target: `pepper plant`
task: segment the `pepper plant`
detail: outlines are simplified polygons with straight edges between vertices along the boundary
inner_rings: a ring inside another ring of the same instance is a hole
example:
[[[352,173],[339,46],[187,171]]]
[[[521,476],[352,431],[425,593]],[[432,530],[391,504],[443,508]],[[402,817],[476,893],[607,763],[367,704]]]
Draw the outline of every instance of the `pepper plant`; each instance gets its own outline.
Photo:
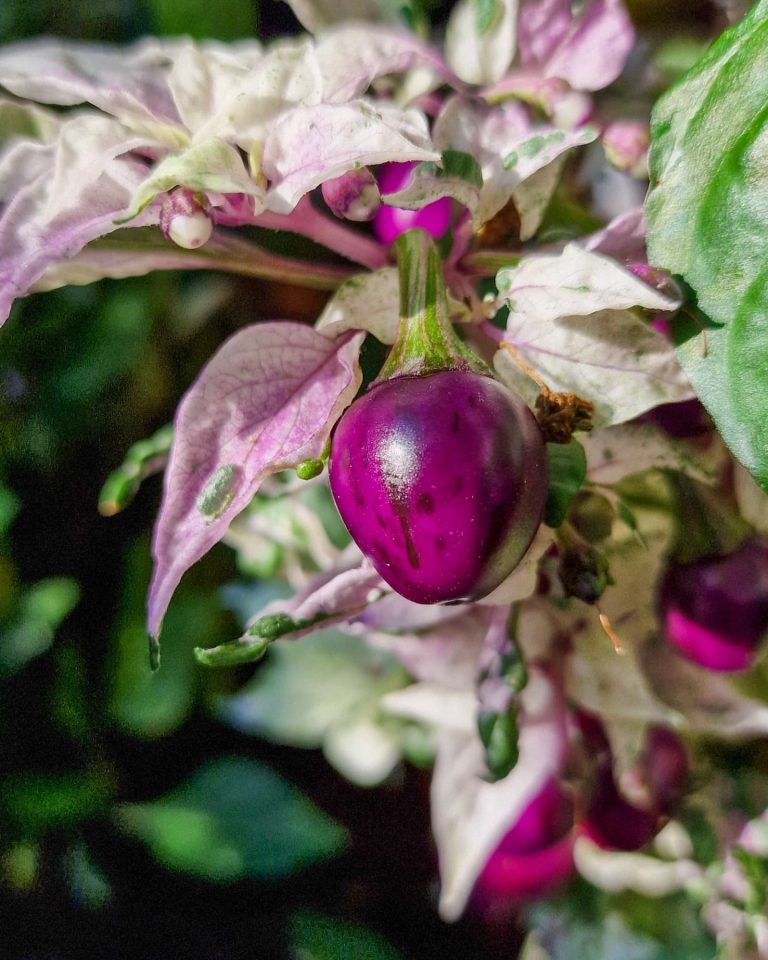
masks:
[[[539,898],[585,881],[608,894],[687,895],[726,957],[768,957],[765,915],[765,786],[754,783],[738,803],[711,753],[712,741],[743,742],[768,733],[768,684],[762,643],[768,628],[768,534],[764,272],[768,3],[762,0],[659,99],[649,128],[646,111],[661,86],[659,61],[639,69],[645,52],[622,0],[458,0],[448,15],[441,46],[418,5],[366,4],[367,22],[336,16],[333,4],[295,0],[290,5],[307,32],[265,45],[147,39],[125,50],[51,39],[0,49],[0,312],[28,293],[166,270],[216,270],[263,280],[328,292],[314,325],[278,318],[245,326],[219,347],[180,402],[173,427],[135,445],[104,487],[102,510],[119,513],[150,474],[164,470],[164,492],[151,546],[155,566],[146,609],[152,665],[158,667],[164,618],[185,573],[222,540],[269,590],[251,588],[242,637],[212,637],[194,653],[202,668],[224,669],[264,660],[249,682],[216,706],[223,722],[278,742],[320,747],[343,775],[367,787],[386,780],[403,758],[432,763],[432,827],[439,858],[441,917],[526,910],[534,947],[565,958],[565,920]],[[706,859],[695,846],[702,818],[720,845]],[[347,666],[323,683],[322,657]]]

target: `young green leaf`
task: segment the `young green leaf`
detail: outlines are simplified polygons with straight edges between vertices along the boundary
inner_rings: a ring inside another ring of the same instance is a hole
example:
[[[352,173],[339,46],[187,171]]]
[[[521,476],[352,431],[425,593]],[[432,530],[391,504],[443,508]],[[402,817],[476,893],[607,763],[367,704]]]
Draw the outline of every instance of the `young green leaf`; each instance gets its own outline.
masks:
[[[586,456],[583,446],[573,438],[568,444],[547,443],[547,453],[549,464],[549,489],[545,512],[545,523],[551,527],[558,527],[564,520],[568,509],[573,499],[579,491],[586,477]]]

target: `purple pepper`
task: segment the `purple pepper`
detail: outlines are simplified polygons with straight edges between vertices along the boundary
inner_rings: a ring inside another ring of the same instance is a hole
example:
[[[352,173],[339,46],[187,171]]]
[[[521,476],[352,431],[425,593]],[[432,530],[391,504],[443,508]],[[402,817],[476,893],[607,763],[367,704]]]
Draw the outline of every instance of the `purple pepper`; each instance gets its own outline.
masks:
[[[613,755],[603,726],[598,717],[581,712],[577,719],[587,749],[594,762],[594,781],[585,814],[580,824],[580,831],[604,849],[630,851],[640,849],[654,838],[688,789],[689,765],[686,747],[674,732],[663,727],[654,726],[648,729],[643,750],[634,773],[643,786],[648,799],[648,806],[635,806],[622,796],[616,785],[613,773]]]
[[[473,899],[480,905],[488,905],[498,899],[511,900],[519,903],[543,896],[558,887],[573,873],[574,813],[573,803],[554,781],[549,781],[531,802],[514,825],[507,833],[487,862],[476,883]]]
[[[659,611],[665,640],[689,660],[713,671],[729,672],[747,669],[751,665],[768,630],[768,539],[756,537],[744,541],[736,550],[724,557],[706,558],[686,565],[670,565],[662,579],[659,595]]]
[[[450,198],[442,198],[417,210],[408,210],[382,204],[373,220],[373,229],[378,239],[384,244],[389,245],[401,234],[413,228],[421,228],[437,240],[444,234],[451,222],[452,205]],[[417,162],[384,164],[378,172],[379,189],[381,194],[394,193],[406,185]]]
[[[402,376],[376,384],[343,415],[333,436],[329,468],[331,489],[341,516],[356,542],[381,575],[400,594],[413,601],[424,604],[478,599],[488,594],[508,576],[525,553],[541,521],[547,493],[546,455],[538,426],[525,404],[493,378],[466,370],[445,370],[422,376]]]

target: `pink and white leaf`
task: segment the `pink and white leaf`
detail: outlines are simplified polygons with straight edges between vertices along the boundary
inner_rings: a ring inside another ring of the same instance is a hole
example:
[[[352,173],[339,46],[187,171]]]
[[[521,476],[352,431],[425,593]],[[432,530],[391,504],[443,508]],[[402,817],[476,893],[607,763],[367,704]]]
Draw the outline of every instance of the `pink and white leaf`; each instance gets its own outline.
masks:
[[[346,23],[323,32],[317,39],[317,57],[322,77],[323,101],[330,103],[341,103],[363,95],[376,78],[391,74],[403,74],[413,70],[426,70],[445,82],[456,84],[456,77],[436,50],[413,34],[401,29],[375,24]]]
[[[90,241],[108,234],[116,229],[115,218],[125,206],[143,177],[146,167],[118,157],[110,163],[85,193],[82,201],[60,211],[50,220],[46,214],[47,192],[50,182],[49,173],[44,172],[19,189],[3,211],[0,221],[0,324],[6,319],[13,301],[29,292],[50,266],[61,263],[78,254]],[[136,225],[144,225],[158,221],[156,211],[149,209],[142,214]]]
[[[576,393],[595,404],[595,425],[607,426],[627,421],[658,405],[690,398],[693,394],[669,341],[629,308],[633,306],[670,311],[677,308],[679,301],[656,290],[610,259],[569,244],[561,254],[526,257],[516,267],[500,270],[496,282],[511,310],[505,337],[553,390]],[[531,403],[539,389],[517,366],[504,349],[499,351],[494,360],[498,373],[509,386],[522,392]],[[608,371],[621,372],[621,376],[608,375]]]
[[[61,118],[53,111],[33,103],[20,101],[0,95],[0,139],[3,155],[7,152],[9,144],[21,138],[25,140],[30,139],[41,144],[46,144],[54,141],[61,124]],[[0,176],[1,189],[7,189],[2,177]]]
[[[221,130],[221,114],[233,104],[250,72],[263,60],[263,53],[257,43],[252,49],[233,49],[217,45],[201,46],[186,40],[174,58],[168,77],[168,86],[173,98],[182,124],[190,133],[197,134],[207,124],[213,123],[216,128],[214,135]]]
[[[643,207],[636,207],[618,216],[600,230],[578,242],[588,251],[599,253],[625,265],[632,263],[644,263],[646,259],[645,236],[646,228]]]
[[[37,181],[42,185],[38,192],[41,199],[45,198],[55,157],[55,145],[24,138],[15,139],[6,145],[0,156],[0,202],[9,202],[15,194],[33,181]]]
[[[394,634],[368,630],[365,635],[368,642],[393,654],[416,680],[444,690],[464,691],[471,694],[470,700],[474,699],[474,686],[479,667],[479,659],[496,611],[475,607],[418,632]],[[438,725],[443,722],[439,714],[430,720]],[[375,616],[380,610],[372,606],[371,611]],[[388,602],[386,597],[381,603],[383,607]],[[398,624],[392,623],[391,628],[396,629]]]
[[[415,109],[402,109],[383,103],[371,104],[363,99],[343,104],[325,104],[315,107],[297,107],[277,118],[267,133],[262,160],[263,170],[271,184],[267,197],[268,208],[278,213],[290,213],[301,197],[324,181],[338,176],[355,167],[391,162],[438,160],[440,155],[432,147],[425,117]]]
[[[228,91],[224,91],[220,101],[208,116],[203,115],[193,129],[196,143],[215,136],[235,142],[247,152],[263,142],[268,126],[279,114],[296,106],[317,106],[322,100],[322,80],[313,42],[305,37],[297,40],[281,40],[271,46],[251,69]]]
[[[315,324],[315,328],[327,335],[336,336],[349,330],[363,330],[372,334],[383,344],[393,344],[396,340],[400,325],[399,286],[397,268],[386,267],[366,274],[356,275],[342,283],[329,301]],[[468,322],[471,318],[466,305],[448,293],[449,314],[453,322]]]
[[[656,638],[651,638],[640,648],[640,656],[644,672],[658,697],[685,718],[686,725],[695,732],[715,736],[723,740],[742,741],[768,734],[768,704],[741,692],[737,681],[725,674],[715,673],[690,662],[665,643]]]
[[[315,33],[334,24],[349,20],[376,21],[384,19],[384,4],[379,0],[286,0],[298,20],[306,30]]]
[[[304,625],[281,635],[281,640],[296,640],[323,629],[343,623],[354,618],[389,594],[391,590],[369,563],[365,560],[345,569],[346,564],[343,559],[330,571],[319,576],[290,600],[275,600],[250,620],[254,623],[263,617],[276,614],[287,614],[295,621]],[[247,632],[243,639],[248,640]]]
[[[203,370],[182,401],[176,416],[176,436],[166,476],[163,501],[155,528],[153,550],[156,564],[148,604],[149,631],[156,636],[173,593],[185,571],[223,537],[232,518],[247,506],[265,476],[320,455],[333,425],[353,397],[360,383],[358,357],[362,335],[349,335],[335,342],[300,324],[277,322],[249,326],[229,339]]]
[[[84,113],[76,116],[61,126],[55,146],[54,162],[47,191],[47,197],[43,215],[48,220],[53,220],[60,214],[83,204],[88,205],[88,192],[116,158],[142,148],[156,146],[145,138],[134,135],[118,121],[105,116]]]
[[[479,199],[474,205],[473,216],[477,223],[484,223],[500,211],[513,198],[526,214],[525,231],[531,236],[539,226],[541,214],[559,177],[558,160],[570,150],[587,144],[597,139],[598,131],[589,125],[569,132],[547,125],[532,125],[521,105],[516,103],[489,105],[483,101],[457,96],[447,102],[436,121],[433,135],[436,148],[442,152],[449,149],[458,150],[471,154],[479,163],[483,178]],[[556,168],[544,177],[544,172],[551,164]],[[539,178],[530,185],[526,181],[540,173]]]
[[[580,440],[585,450],[587,459],[587,481],[602,485],[615,484],[624,478],[650,469],[666,469],[679,470],[691,477],[706,483],[713,483],[718,477],[725,453],[721,446],[712,444],[705,449],[668,436],[652,424],[626,423],[584,435]]]
[[[519,44],[521,63],[526,68],[539,70],[545,77],[558,77],[568,82],[575,90],[594,91],[606,87],[618,77],[634,44],[635,38],[634,29],[622,0],[590,0],[578,14],[572,14],[570,0],[527,0],[520,13]]]
[[[563,704],[557,684],[546,668],[531,663],[527,685],[520,696],[519,729],[519,759],[508,777],[489,784],[482,744],[477,733],[446,729],[440,735],[431,792],[432,824],[438,851],[441,880],[440,913],[446,921],[456,920],[463,911],[476,880],[496,846],[547,782],[559,775],[564,757],[566,741]]]
[[[125,50],[104,45],[45,39],[22,42],[7,47],[0,52],[0,85],[19,97],[62,106],[71,106],[86,102],[123,121],[139,124],[178,123],[178,116],[165,80],[165,73],[173,47],[173,43],[145,40]]]
[[[478,214],[481,191],[478,185],[460,177],[450,176],[440,176],[434,168],[428,171],[417,170],[406,186],[396,192],[383,195],[382,202],[393,207],[416,210],[421,208],[444,197],[449,197],[468,209],[473,216],[473,222],[477,228],[481,225]]]
[[[500,270],[497,276],[497,286],[515,313],[530,317],[536,316],[541,322],[550,322],[566,316],[583,316],[603,310],[623,310],[638,306],[649,310],[674,311],[680,306],[680,300],[665,295],[640,280],[631,272],[608,257],[586,250],[575,244],[568,244],[561,253],[527,256],[517,266]]]

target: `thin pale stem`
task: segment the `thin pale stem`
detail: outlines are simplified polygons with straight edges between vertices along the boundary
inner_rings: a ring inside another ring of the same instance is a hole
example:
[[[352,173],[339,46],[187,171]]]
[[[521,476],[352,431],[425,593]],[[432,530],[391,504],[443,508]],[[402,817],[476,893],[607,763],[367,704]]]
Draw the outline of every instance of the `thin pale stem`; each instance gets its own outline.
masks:
[[[270,212],[265,212],[254,218],[253,223],[262,227],[297,233],[318,243],[354,262],[373,270],[382,268],[388,264],[387,250],[376,241],[345,225],[343,221],[326,216],[315,209],[308,197],[303,197],[291,214],[283,215]]]
[[[489,248],[474,251],[465,255],[461,262],[462,268],[471,273],[482,276],[493,276],[501,269],[514,266],[523,254],[518,250],[500,250]]]
[[[102,256],[110,263],[117,253],[124,253],[131,266],[131,275],[139,276],[154,270],[191,269],[210,269],[321,290],[333,290],[356,272],[349,268],[290,258],[274,254],[242,238],[217,232],[205,246],[194,250],[183,249],[163,239],[157,231],[157,239],[128,239],[123,231],[92,243],[81,256],[95,262]],[[106,265],[99,275],[110,276],[109,270]],[[129,275],[123,270],[119,276]]]

